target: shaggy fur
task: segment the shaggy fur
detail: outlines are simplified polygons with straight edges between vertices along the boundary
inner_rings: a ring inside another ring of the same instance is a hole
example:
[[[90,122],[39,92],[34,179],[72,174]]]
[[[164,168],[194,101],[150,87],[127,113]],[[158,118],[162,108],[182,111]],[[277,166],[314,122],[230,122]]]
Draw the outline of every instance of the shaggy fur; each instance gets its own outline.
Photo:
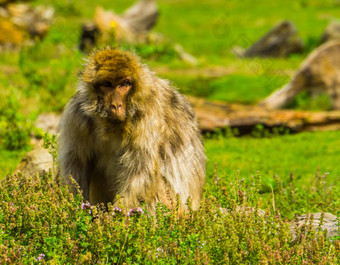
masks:
[[[185,210],[185,203],[190,196],[195,210],[199,205],[205,180],[205,168],[206,160],[196,118],[191,107],[185,98],[174,89],[168,82],[157,77],[134,54],[116,49],[107,48],[94,53],[90,57],[81,76],[77,92],[66,106],[60,126],[59,147],[59,157],[62,174],[66,179],[71,174],[78,183],[83,193],[84,198],[93,204],[103,202],[114,202],[117,194],[121,197],[126,210],[137,207],[141,201],[145,202],[153,214],[158,201],[171,208],[175,205],[174,196],[179,193],[182,204],[181,208]],[[110,114],[110,105],[103,98],[98,90],[98,85],[104,80],[109,80],[113,83],[128,76],[132,81],[131,89],[125,99],[125,107],[126,117],[120,121]]]

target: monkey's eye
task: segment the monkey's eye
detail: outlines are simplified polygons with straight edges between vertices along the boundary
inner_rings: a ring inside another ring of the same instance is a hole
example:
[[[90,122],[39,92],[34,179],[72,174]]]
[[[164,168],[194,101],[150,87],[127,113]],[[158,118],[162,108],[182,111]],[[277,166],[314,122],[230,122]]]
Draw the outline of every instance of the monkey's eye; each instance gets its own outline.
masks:
[[[111,82],[107,80],[103,81],[101,84],[101,86],[106,87],[112,87],[113,86]]]
[[[120,85],[122,87],[132,86],[131,85],[131,81],[127,79],[123,81]]]

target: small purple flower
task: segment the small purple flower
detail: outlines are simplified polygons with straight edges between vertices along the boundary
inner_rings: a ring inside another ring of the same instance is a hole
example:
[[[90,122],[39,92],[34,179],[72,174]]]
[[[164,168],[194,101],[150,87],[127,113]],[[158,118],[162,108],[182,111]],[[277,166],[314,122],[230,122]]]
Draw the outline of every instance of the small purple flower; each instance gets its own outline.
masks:
[[[44,259],[45,255],[43,254],[39,254],[39,256],[35,259],[38,261],[42,261],[40,260]]]
[[[91,206],[89,202],[85,202],[87,203],[82,203],[82,207],[83,211],[85,209],[91,209]]]
[[[163,247],[158,247],[156,250],[155,257],[157,258],[165,251],[161,248]]]
[[[128,212],[128,216],[140,215],[144,213],[143,209],[140,207],[132,209]]]
[[[164,250],[160,247],[159,247],[155,250],[158,252],[164,252]]]
[[[112,210],[115,212],[122,212],[122,209],[120,207],[116,207]]]
[[[115,216],[116,215],[121,216],[122,212],[123,212],[121,208],[119,207],[114,207],[113,210],[112,215]]]

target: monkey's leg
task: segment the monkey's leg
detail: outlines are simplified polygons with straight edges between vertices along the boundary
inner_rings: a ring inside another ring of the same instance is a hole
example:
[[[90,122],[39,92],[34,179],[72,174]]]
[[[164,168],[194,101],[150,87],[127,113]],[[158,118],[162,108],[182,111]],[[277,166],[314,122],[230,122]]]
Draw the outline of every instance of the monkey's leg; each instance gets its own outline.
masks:
[[[75,196],[77,192],[76,186],[72,185],[72,180],[71,182],[70,176],[78,183],[80,191],[81,191],[84,198],[84,199],[89,201],[89,172],[88,168],[85,163],[81,162],[81,159],[74,153],[70,151],[69,153],[63,154],[63,158],[64,159],[60,160],[60,164],[62,171],[62,175],[64,176],[66,183],[70,185],[70,190]]]
[[[93,174],[90,180],[89,189],[89,199],[91,203],[92,204],[105,203],[112,202],[112,201],[105,191],[106,191],[108,186],[104,178],[100,177],[102,176],[98,174]]]

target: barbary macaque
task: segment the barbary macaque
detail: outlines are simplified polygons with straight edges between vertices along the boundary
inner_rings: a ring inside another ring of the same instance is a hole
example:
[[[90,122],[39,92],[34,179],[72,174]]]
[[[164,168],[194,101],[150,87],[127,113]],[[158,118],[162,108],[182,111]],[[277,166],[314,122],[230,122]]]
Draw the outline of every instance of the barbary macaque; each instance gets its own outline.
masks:
[[[95,52],[90,56],[80,77],[77,92],[66,106],[60,125],[59,148],[59,160],[62,174],[67,180],[70,174],[79,185],[85,199],[92,204],[111,202],[115,203],[116,195],[120,196],[122,202],[126,209],[138,207],[142,201],[146,204],[151,213],[155,212],[156,204],[160,202],[171,208],[176,204],[175,198],[177,193],[182,203],[180,209],[185,212],[187,199],[191,197],[193,209],[198,209],[205,180],[206,159],[196,117],[187,100],[165,80],[159,78],[133,53],[113,48],[106,48]]]

